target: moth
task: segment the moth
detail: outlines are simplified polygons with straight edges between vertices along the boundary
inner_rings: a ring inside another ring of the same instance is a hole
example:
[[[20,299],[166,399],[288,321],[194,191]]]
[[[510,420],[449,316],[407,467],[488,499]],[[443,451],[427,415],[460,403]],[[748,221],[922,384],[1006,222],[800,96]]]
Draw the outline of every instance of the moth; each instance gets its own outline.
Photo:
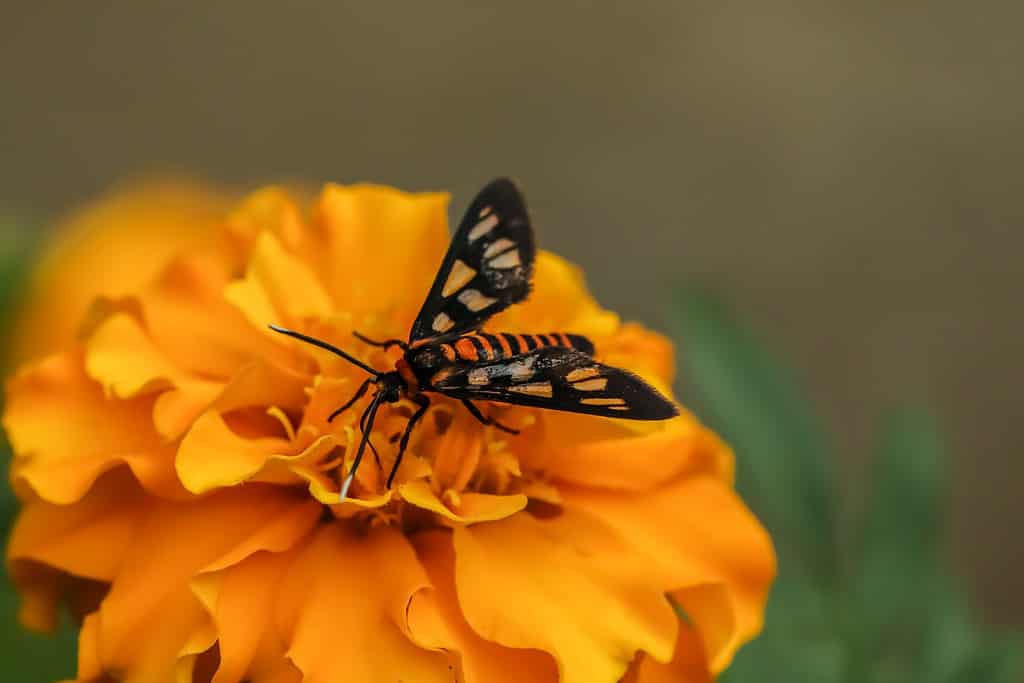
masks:
[[[678,414],[677,406],[644,381],[628,371],[596,362],[592,341],[580,335],[563,332],[535,334],[485,333],[480,330],[490,317],[529,296],[535,256],[535,240],[523,198],[513,182],[504,178],[491,181],[473,200],[462,219],[407,339],[375,341],[354,333],[361,342],[386,349],[396,345],[404,352],[391,371],[379,371],[326,341],[274,325],[273,330],[334,353],[370,374],[351,398],[329,416],[329,422],[363,398],[372,385],[374,391],[359,420],[361,438],[351,469],[340,487],[340,500],[344,501],[367,446],[378,455],[369,438],[379,406],[406,398],[417,404],[399,441],[399,451],[386,483],[390,489],[413,430],[430,406],[429,392],[459,400],[479,422],[512,434],[519,432],[484,414],[474,401],[484,401],[634,420],[665,420]]]

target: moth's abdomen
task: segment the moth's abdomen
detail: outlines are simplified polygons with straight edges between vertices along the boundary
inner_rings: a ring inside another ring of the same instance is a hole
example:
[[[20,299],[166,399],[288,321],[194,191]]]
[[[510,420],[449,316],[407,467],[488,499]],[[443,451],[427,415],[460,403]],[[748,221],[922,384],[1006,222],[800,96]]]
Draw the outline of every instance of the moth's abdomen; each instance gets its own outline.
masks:
[[[587,338],[579,335],[558,332],[545,334],[479,333],[461,336],[450,343],[440,345],[442,354],[451,361],[477,362],[499,360],[527,353],[536,349],[550,347],[562,347],[575,349],[592,356],[594,352],[594,346]]]

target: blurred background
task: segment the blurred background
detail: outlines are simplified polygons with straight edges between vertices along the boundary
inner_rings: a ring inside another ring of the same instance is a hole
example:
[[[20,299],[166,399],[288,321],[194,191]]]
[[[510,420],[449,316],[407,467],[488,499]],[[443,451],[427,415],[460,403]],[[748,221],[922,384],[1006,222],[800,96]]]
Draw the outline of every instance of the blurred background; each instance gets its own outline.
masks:
[[[934,506],[926,509],[938,536],[935,557],[969,601],[971,620],[998,630],[1024,625],[1024,506],[1020,387],[1024,385],[1021,253],[1024,216],[1024,101],[1021,3],[831,1],[566,3],[520,2],[501,10],[458,2],[170,2],[6,0],[0,6],[0,213],[36,226],[130,176],[174,171],[242,190],[267,181],[378,181],[410,189],[450,189],[456,210],[491,176],[512,175],[524,187],[542,244],[583,265],[596,296],[609,307],[673,334],[680,343],[682,396],[737,441],[740,458],[758,458],[756,445],[746,450],[708,385],[723,381],[688,362],[690,332],[698,360],[725,348],[713,335],[738,333],[781,367],[801,406],[827,436],[810,453],[824,464],[838,547],[871,507],[879,427],[894,404],[913,404],[946,443]],[[741,391],[746,365],[724,359]],[[744,407],[767,420],[771,400]],[[886,515],[904,515],[897,493]]]

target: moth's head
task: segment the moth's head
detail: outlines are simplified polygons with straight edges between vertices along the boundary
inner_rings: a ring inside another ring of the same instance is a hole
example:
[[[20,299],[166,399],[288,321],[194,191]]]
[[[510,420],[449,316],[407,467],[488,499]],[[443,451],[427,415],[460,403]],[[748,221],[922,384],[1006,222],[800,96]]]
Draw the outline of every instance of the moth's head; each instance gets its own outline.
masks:
[[[378,391],[382,396],[382,401],[389,403],[395,403],[400,399],[403,389],[405,389],[405,383],[398,372],[394,371],[381,374],[376,381],[378,387]]]

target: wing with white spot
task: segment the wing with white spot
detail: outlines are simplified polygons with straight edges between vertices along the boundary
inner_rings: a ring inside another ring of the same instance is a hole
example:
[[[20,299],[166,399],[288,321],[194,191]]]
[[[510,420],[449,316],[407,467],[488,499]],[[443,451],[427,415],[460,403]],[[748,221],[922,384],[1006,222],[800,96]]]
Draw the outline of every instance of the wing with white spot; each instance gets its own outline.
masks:
[[[411,329],[409,341],[414,342],[429,338],[456,335],[477,329],[494,314],[526,298],[529,292],[535,255],[533,234],[523,199],[515,185],[509,179],[498,179],[487,185],[471,203],[457,230],[428,295]]]
[[[640,378],[628,371],[599,363],[586,354],[574,349],[562,347],[547,347],[499,361],[457,364],[441,369],[431,381],[431,389],[458,399],[481,400],[619,418],[643,420],[660,420],[678,415],[678,407]]]

